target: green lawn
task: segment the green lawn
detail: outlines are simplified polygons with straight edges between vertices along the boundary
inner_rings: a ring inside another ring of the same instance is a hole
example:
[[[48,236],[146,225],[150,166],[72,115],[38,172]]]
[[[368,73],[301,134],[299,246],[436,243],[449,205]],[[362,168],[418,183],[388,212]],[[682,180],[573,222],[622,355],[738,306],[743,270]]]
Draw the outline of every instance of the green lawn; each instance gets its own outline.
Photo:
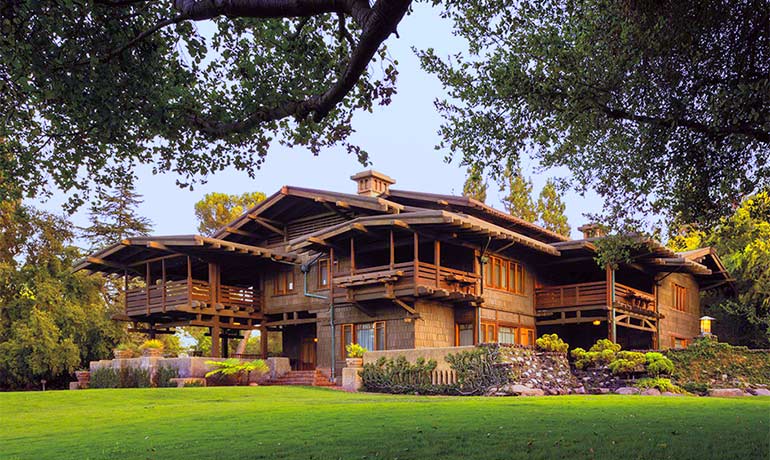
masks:
[[[0,459],[180,459],[215,458],[219,460],[240,459],[438,459],[585,458],[608,459],[659,458],[684,459],[770,459],[770,399],[756,397],[735,399],[614,396],[581,396],[522,398],[471,398],[399,396],[345,393],[332,390],[294,387],[223,387],[215,388],[106,390],[0,393]]]

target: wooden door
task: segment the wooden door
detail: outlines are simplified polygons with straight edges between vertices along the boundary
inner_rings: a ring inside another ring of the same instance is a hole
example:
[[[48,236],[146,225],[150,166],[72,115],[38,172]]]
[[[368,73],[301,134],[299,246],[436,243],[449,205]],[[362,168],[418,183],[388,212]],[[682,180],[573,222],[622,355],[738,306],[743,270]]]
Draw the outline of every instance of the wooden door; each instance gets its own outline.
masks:
[[[316,345],[315,338],[311,337],[303,337],[301,343],[300,349],[299,370],[314,370],[316,367]]]

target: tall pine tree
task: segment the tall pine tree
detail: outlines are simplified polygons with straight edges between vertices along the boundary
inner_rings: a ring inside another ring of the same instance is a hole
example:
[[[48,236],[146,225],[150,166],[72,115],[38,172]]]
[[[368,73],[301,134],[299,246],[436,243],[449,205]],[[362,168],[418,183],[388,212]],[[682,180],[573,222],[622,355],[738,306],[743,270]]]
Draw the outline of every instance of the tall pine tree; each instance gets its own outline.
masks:
[[[138,214],[137,208],[142,202],[142,196],[135,191],[132,183],[126,182],[119,185],[110,193],[102,191],[90,208],[89,213],[90,226],[83,229],[83,237],[89,239],[92,248],[104,247],[131,236],[147,236],[152,230],[152,224],[150,220]]]
[[[486,201],[487,196],[488,184],[483,175],[483,171],[476,165],[471,165],[467,171],[467,177],[463,187],[463,196],[475,199],[483,203]]]
[[[537,219],[537,212],[532,197],[532,182],[524,177],[520,166],[506,168],[504,175],[504,183],[500,191],[507,190],[507,194],[501,199],[506,210],[512,215],[523,219],[530,222],[535,222]]]
[[[565,212],[566,206],[562,200],[557,190],[554,182],[549,178],[539,195],[536,206],[536,211],[539,217],[539,223],[545,228],[565,236],[569,236],[571,230]]]
[[[213,235],[222,227],[233,221],[245,212],[260,202],[266,199],[266,195],[262,192],[247,192],[240,195],[232,195],[224,193],[214,192],[207,194],[199,201],[194,205],[195,214],[199,222],[198,229],[201,234],[206,235]]]

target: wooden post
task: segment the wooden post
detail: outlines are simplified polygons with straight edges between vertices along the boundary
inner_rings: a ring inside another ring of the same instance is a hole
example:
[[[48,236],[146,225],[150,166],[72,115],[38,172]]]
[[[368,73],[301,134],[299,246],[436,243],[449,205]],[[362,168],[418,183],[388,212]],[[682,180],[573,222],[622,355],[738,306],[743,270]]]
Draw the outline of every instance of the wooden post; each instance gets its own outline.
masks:
[[[419,252],[418,248],[419,244],[419,239],[418,234],[414,231],[413,238],[413,261],[414,279],[415,293],[416,291],[418,282],[419,262]]]
[[[660,322],[658,300],[658,285],[657,276],[653,275],[653,280],[654,309],[656,316],[655,324],[657,329],[653,335],[653,349],[660,349]]]
[[[225,334],[224,334],[221,339],[222,343],[222,357],[224,358],[228,358],[229,356],[229,336],[225,330]]]
[[[211,308],[216,308],[216,305],[219,299],[218,296],[219,287],[218,268],[217,264],[209,263],[208,265],[209,299]]]
[[[615,319],[615,309],[614,305],[615,299],[615,281],[614,283],[615,274],[610,265],[607,265],[606,270],[606,299],[608,311],[607,315],[608,321],[608,338],[612,341],[617,343]]]
[[[146,275],[145,279],[146,285],[146,312],[149,316],[151,312],[150,309],[150,297],[151,277],[150,264],[149,261],[146,265]]]
[[[129,287],[128,289],[129,282],[128,277],[128,273],[127,269],[125,270],[124,271],[124,310],[127,314],[128,308],[128,293]]]
[[[389,233],[389,237],[390,259],[390,270],[394,269],[395,260],[395,256],[394,239],[393,230],[391,229]]]
[[[263,360],[268,358],[268,332],[267,328],[264,324],[260,326],[260,341],[261,357]]]
[[[352,236],[350,239],[350,274],[353,275],[355,274],[355,254],[354,239]]]
[[[187,294],[189,304],[192,305],[192,288],[193,290],[192,281],[192,275],[191,260],[190,256],[187,256],[187,288],[188,296]]]
[[[165,314],[166,310],[166,259],[162,259],[161,262],[162,275],[161,290],[162,288],[161,295],[161,302],[162,310]]]
[[[440,286],[440,240],[434,240],[434,263],[436,272],[435,275],[435,284],[438,289]]]
[[[212,344],[211,351],[211,357],[221,357],[221,352],[220,348],[221,344],[220,340],[221,338],[221,329],[219,321],[219,316],[215,316],[213,320],[214,322],[211,328],[211,340]]]

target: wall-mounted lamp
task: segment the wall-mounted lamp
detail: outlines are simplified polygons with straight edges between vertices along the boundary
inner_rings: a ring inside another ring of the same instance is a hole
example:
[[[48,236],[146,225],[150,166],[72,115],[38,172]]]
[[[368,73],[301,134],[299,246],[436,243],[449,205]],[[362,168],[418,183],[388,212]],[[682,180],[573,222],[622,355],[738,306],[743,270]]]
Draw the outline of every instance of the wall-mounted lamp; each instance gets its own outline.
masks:
[[[598,320],[595,320],[591,323],[595,326],[599,326],[601,323],[601,321],[597,319]]]

